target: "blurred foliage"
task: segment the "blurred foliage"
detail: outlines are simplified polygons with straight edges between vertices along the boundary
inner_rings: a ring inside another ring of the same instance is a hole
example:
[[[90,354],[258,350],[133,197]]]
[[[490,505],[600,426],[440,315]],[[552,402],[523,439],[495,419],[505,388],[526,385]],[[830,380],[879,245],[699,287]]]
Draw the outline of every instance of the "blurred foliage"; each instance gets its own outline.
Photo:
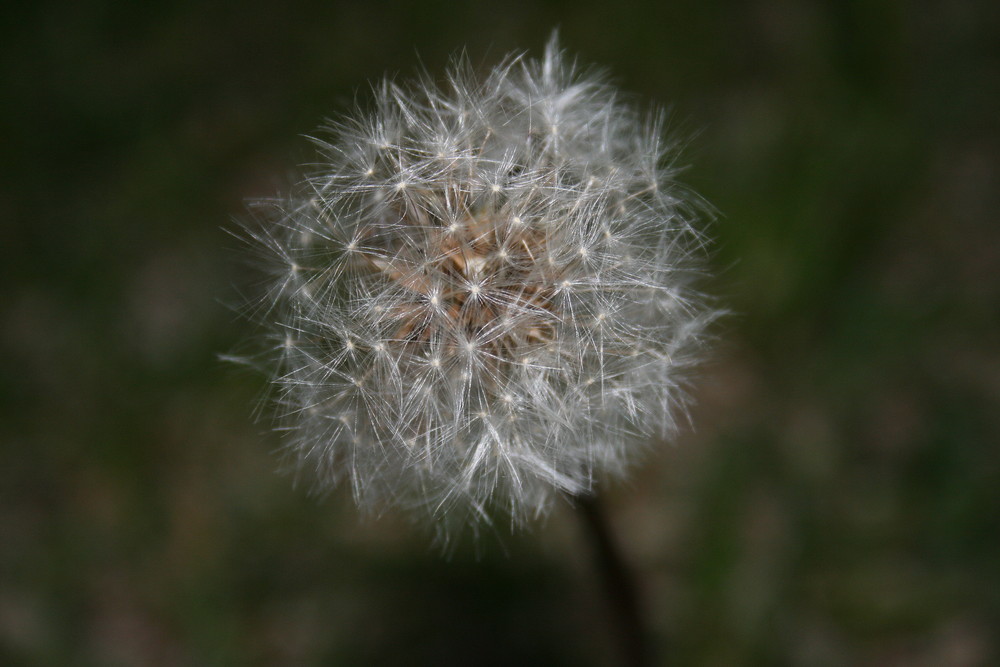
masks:
[[[215,360],[249,332],[224,305],[252,281],[224,230],[251,199],[285,188],[296,164],[313,159],[304,133],[351,104],[383,72],[439,71],[459,47],[485,65],[512,49],[539,50],[554,25],[581,61],[606,65],[624,88],[671,107],[671,125],[686,146],[684,178],[721,212],[712,229],[714,290],[734,314],[719,328],[719,350],[699,384],[693,433],[654,457],[629,488],[610,489],[611,510],[636,567],[656,637],[673,665],[984,665],[1000,663],[1000,338],[1000,165],[1000,10],[990,2],[829,1],[452,3],[117,3],[84,0],[18,3],[2,10],[0,214],[5,279],[0,287],[0,442],[0,662],[14,665],[331,664],[614,664],[614,653],[586,545],[568,507],[525,534],[497,532],[459,543],[448,559],[429,546],[427,531],[393,516],[362,523],[344,493],[316,500],[274,473],[276,437],[249,418],[265,382]]]

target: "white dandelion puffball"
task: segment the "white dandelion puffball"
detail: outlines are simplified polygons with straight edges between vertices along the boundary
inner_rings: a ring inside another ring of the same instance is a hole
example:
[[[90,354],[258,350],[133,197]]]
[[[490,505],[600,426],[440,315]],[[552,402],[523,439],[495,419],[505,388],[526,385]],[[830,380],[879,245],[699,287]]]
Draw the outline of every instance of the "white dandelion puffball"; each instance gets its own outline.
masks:
[[[691,285],[703,239],[693,226],[699,208],[673,178],[671,147],[660,136],[658,119],[644,117],[598,74],[582,72],[566,61],[553,39],[541,60],[512,56],[485,77],[476,77],[465,60],[457,60],[440,86],[425,79],[406,87],[387,81],[377,88],[371,109],[332,121],[319,145],[322,157],[296,192],[284,199],[260,203],[266,219],[253,236],[279,261],[265,310],[277,357],[272,366],[289,460],[322,490],[347,482],[362,509],[405,506],[474,525],[499,513],[518,523],[545,512],[557,496],[589,493],[600,480],[620,477],[650,444],[671,439],[686,401],[684,372],[695,362],[712,311]]]

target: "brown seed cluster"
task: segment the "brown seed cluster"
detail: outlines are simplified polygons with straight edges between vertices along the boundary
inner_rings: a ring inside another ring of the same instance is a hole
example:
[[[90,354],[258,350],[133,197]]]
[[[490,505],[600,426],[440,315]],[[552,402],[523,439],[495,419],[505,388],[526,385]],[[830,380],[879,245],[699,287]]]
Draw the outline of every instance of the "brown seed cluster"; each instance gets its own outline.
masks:
[[[388,342],[404,349],[431,351],[430,364],[441,364],[449,357],[475,352],[496,371],[506,363],[518,361],[538,347],[552,341],[559,318],[554,305],[556,268],[539,266],[538,257],[545,254],[547,240],[544,233],[522,217],[506,210],[485,207],[470,211],[448,224],[434,218],[422,208],[400,212],[398,224],[403,226],[395,240],[360,250],[362,264],[412,297],[397,304],[388,316],[398,323]]]

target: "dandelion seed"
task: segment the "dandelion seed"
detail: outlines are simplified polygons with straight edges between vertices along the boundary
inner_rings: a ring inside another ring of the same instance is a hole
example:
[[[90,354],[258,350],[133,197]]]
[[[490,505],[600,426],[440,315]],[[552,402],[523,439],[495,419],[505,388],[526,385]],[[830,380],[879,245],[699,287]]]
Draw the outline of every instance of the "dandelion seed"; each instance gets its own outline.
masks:
[[[600,77],[571,67],[553,39],[540,60],[511,56],[484,78],[475,78],[465,60],[456,61],[443,87],[423,80],[407,88],[387,84],[377,89],[375,110],[336,120],[319,144],[323,158],[295,194],[273,203],[274,217],[256,236],[286,266],[266,311],[276,340],[285,342],[273,363],[288,454],[298,470],[326,489],[346,481],[363,509],[398,505],[432,514],[448,526],[482,521],[499,511],[519,522],[544,514],[556,497],[591,492],[600,480],[621,477],[655,439],[671,436],[687,398],[682,388],[714,313],[691,285],[703,239],[695,229],[697,202],[672,178],[670,146],[662,142],[658,126],[626,102]]]

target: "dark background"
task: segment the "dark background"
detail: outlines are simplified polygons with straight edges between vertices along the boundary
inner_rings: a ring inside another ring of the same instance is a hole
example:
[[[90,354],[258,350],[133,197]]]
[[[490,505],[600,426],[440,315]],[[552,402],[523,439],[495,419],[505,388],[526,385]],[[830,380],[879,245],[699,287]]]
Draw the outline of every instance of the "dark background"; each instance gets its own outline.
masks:
[[[986,665],[1000,662],[1000,225],[998,4],[990,2],[735,1],[486,3],[146,2],[22,2],[3,11],[0,33],[0,351],[0,663],[15,665],[328,665],[615,664],[614,647],[580,522],[567,505],[525,532],[461,539],[448,560],[429,544],[428,530],[396,516],[361,523],[346,493],[316,500],[275,472],[277,437],[250,416],[265,379],[216,360],[250,332],[224,305],[249,278],[223,229],[245,214],[245,200],[278,192],[314,154],[302,135],[367,93],[368,82],[388,72],[408,78],[419,62],[437,73],[462,46],[484,67],[514,48],[539,53],[553,26],[582,62],[606,65],[622,88],[671,108],[671,126],[688,140],[683,178],[717,207],[710,288],[733,313],[718,328],[720,342],[698,385],[693,430],[606,496],[612,519],[639,578],[657,645],[678,665]]]

